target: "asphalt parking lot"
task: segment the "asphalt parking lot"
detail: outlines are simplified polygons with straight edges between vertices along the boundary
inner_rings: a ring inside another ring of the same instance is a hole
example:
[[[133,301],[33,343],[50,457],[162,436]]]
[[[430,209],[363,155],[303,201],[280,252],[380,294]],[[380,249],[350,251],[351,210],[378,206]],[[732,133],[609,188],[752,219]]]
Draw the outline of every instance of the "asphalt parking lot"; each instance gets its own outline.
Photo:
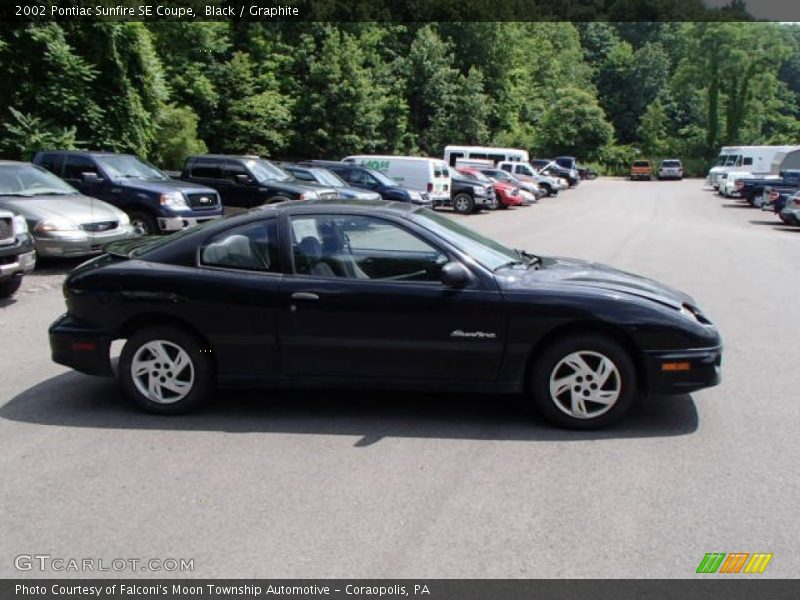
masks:
[[[726,344],[722,385],[689,396],[646,399],[622,423],[598,433],[556,430],[532,415],[520,398],[325,392],[221,392],[213,405],[186,417],[159,417],[142,414],[127,405],[113,382],[77,374],[50,362],[46,326],[62,312],[63,263],[48,263],[26,279],[18,296],[0,307],[2,385],[0,401],[0,577],[77,575],[15,570],[15,555],[45,553],[64,558],[194,558],[193,577],[488,577],[492,578],[691,577],[706,552],[769,552],[775,555],[762,577],[794,577],[800,570],[800,522],[797,518],[800,403],[794,370],[800,361],[795,303],[800,296],[800,228],[783,227],[775,216],[711,194],[700,180],[645,183],[601,178],[533,206],[457,218],[506,243],[538,253],[586,258],[649,276],[691,293],[720,328]]]

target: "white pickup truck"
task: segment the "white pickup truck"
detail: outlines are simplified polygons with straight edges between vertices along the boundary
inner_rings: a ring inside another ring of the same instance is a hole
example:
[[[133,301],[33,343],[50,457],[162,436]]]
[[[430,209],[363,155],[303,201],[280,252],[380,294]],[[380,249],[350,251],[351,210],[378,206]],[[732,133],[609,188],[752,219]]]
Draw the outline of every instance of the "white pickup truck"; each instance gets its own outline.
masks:
[[[548,196],[552,196],[557,195],[560,190],[565,189],[569,186],[568,182],[563,179],[553,177],[539,173],[533,166],[526,162],[507,161],[497,162],[497,168],[513,174],[518,178],[525,181],[532,181],[537,183],[541,188],[545,190]]]

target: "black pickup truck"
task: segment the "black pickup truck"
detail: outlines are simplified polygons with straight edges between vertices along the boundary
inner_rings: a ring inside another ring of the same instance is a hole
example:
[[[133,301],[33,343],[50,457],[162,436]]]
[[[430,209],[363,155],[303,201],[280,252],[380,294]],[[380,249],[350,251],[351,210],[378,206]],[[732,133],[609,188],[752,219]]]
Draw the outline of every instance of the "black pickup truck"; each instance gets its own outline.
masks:
[[[172,179],[153,166],[133,155],[102,152],[63,151],[38,151],[32,162],[60,177],[84,194],[107,202],[129,214],[133,226],[140,235],[153,235],[181,230],[222,216],[222,206],[217,192],[211,188]]]
[[[220,195],[224,206],[245,209],[290,200],[338,199],[338,194],[335,189],[312,182],[300,181],[270,161],[254,156],[216,155],[200,155],[187,158],[179,179],[208,186],[216,190]]]
[[[740,197],[746,200],[751,204],[755,206],[762,206],[765,189],[769,188],[773,191],[786,191],[790,189],[796,189],[800,187],[800,170],[785,170],[780,173],[780,178],[762,179],[755,178],[751,179],[739,179],[736,183],[736,187]]]

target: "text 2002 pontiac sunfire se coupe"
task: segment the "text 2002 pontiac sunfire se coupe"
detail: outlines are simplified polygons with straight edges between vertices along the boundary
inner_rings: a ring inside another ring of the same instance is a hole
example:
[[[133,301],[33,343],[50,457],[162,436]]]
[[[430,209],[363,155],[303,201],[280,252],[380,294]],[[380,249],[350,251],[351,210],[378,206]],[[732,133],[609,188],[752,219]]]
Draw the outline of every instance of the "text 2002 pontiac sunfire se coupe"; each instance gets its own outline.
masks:
[[[280,203],[155,240],[141,238],[110,245],[106,254],[77,267],[64,282],[67,312],[49,328],[53,360],[88,374],[111,376],[110,343],[125,338],[117,374],[127,395],[144,409],[161,414],[184,412],[207,400],[217,386],[280,384],[526,393],[547,418],[559,425],[576,428],[602,427],[622,417],[642,391],[678,395],[719,383],[722,339],[690,297],[656,282],[601,265],[568,259],[543,257],[505,247],[433,211],[405,203],[320,201]]]

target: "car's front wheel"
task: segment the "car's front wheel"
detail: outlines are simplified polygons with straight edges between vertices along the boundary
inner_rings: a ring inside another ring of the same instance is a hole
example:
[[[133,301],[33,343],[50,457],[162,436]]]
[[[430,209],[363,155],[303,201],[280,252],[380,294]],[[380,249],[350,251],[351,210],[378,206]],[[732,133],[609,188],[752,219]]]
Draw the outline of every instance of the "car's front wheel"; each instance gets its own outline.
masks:
[[[0,282],[0,298],[6,298],[10,297],[18,290],[21,285],[22,281],[22,276],[14,276],[4,281]]]
[[[193,337],[180,329],[166,326],[145,328],[128,338],[120,357],[119,376],[126,394],[140,407],[150,412],[161,414],[177,414],[189,411],[209,398],[214,390],[214,373],[210,350],[206,348]]]
[[[576,429],[594,429],[606,426],[618,420],[628,411],[635,399],[637,386],[635,366],[627,351],[614,340],[600,335],[588,334],[567,336],[550,345],[538,359],[532,372],[531,389],[535,403],[545,418],[560,426]]]

